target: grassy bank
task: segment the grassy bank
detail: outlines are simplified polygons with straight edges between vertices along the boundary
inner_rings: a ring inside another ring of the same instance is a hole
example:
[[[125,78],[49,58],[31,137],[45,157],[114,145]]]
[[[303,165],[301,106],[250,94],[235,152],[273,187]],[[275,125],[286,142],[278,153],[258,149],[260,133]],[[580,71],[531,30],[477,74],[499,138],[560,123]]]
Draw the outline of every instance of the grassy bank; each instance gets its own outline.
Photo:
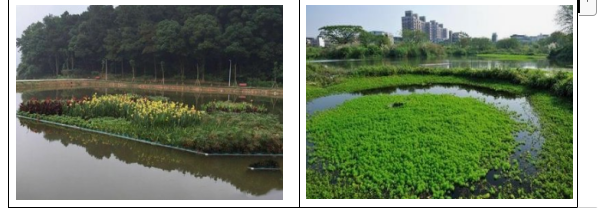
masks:
[[[535,189],[534,197],[539,198],[573,198],[573,105],[573,101],[552,96],[546,93],[537,93],[530,96],[530,102],[534,109],[538,114],[542,128],[541,132],[545,140],[538,160],[536,166],[539,170],[539,174],[533,182]]]
[[[536,60],[541,59],[539,60],[546,59],[548,55],[525,55],[507,54],[478,54],[475,56],[483,58],[489,58],[501,60]]]
[[[418,84],[412,82],[430,83],[464,84],[471,83],[476,85],[487,86],[494,89],[507,86],[506,84],[514,84],[519,85],[525,88],[548,90],[554,94],[560,96],[569,97],[573,96],[573,73],[561,71],[555,72],[531,69],[494,69],[490,70],[463,68],[451,69],[450,70],[434,68],[415,68],[396,66],[363,66],[349,71],[342,69],[326,67],[314,64],[307,64],[307,78],[308,84],[323,88],[331,93],[339,92],[340,87],[345,89],[340,90],[350,92],[356,90],[348,86],[338,86],[347,83],[352,83],[359,78],[369,78],[361,80],[361,82],[368,82],[370,77],[380,78],[381,77],[403,76],[405,79],[388,80],[389,82],[396,83],[395,86],[405,84]],[[307,89],[307,96],[308,100],[315,98],[318,95],[324,95],[323,90],[312,87],[311,90],[317,89],[314,93],[310,92],[310,88]],[[386,86],[384,80],[375,80],[383,83],[371,83],[380,87]],[[426,75],[415,79],[404,75]],[[371,84],[364,84],[368,86]]]
[[[132,95],[107,95],[99,97],[86,98],[78,100],[48,100],[40,101],[34,100],[23,102],[19,109],[19,115],[111,133],[173,146],[210,153],[282,153],[282,126],[274,115],[254,113],[226,113],[217,108],[208,113],[179,103],[161,100],[153,100],[143,97]],[[228,104],[219,104],[227,109],[255,109],[247,104]]]
[[[230,95],[228,94],[246,95],[281,98],[283,97],[283,88],[265,88],[229,86],[213,86],[205,84],[201,85],[189,84],[182,85],[173,83],[169,84],[153,83],[139,83],[125,82],[110,80],[106,81],[102,80],[97,80],[79,79],[73,80],[49,79],[47,80],[21,80],[16,82],[16,88],[17,92],[36,91],[42,90],[59,89],[87,88],[98,87],[120,89],[160,90],[161,91],[186,92],[205,93]]]
[[[309,171],[307,177],[307,198],[445,198],[448,191],[454,190],[456,185],[466,186],[470,183],[482,179],[492,167],[511,168],[508,159],[516,144],[512,135],[518,126],[507,113],[473,98],[460,98],[450,95],[413,95],[403,96],[373,95],[348,101],[337,108],[319,113],[309,119],[307,124],[308,140],[315,145],[310,155],[310,165],[322,165],[321,171]]]

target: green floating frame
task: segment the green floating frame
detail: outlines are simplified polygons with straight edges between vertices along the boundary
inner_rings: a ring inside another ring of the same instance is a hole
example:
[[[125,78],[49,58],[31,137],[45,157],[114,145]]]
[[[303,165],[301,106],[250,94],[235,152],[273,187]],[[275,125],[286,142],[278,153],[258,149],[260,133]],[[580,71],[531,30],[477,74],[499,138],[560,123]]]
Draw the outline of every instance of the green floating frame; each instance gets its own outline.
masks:
[[[280,171],[283,169],[281,168],[262,168],[248,167],[249,170],[254,171]]]

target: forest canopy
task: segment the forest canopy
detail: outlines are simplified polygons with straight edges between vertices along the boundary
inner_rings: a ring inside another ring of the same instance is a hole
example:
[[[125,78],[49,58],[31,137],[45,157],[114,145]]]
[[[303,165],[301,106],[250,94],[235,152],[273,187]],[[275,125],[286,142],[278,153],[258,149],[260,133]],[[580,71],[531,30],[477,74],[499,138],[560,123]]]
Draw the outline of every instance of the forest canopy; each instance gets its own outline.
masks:
[[[240,81],[254,80],[282,82],[282,52],[283,46],[282,15],[282,6],[116,6],[103,6],[91,5],[81,14],[70,14],[66,11],[60,16],[48,15],[41,21],[29,25],[21,37],[17,39],[17,47],[23,53],[17,71],[17,79],[61,77],[70,74],[85,76],[102,75],[106,68],[111,77],[141,77],[162,78],[162,69],[165,77],[224,81],[228,80],[229,66],[236,68],[236,78]]]

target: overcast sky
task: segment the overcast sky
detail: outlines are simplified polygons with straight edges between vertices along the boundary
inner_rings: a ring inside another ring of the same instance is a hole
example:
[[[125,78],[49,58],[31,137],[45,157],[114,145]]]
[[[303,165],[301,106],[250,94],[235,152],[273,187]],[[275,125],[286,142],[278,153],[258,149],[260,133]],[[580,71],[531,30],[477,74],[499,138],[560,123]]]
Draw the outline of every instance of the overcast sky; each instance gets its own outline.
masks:
[[[44,6],[32,5],[16,5],[16,37],[19,38],[22,34],[25,29],[31,24],[39,21],[43,21],[43,18],[49,14],[58,16],[67,11],[71,14],[80,14],[87,9],[88,5],[62,5],[50,6],[42,5]],[[15,46],[17,52],[16,55],[16,59],[17,67],[20,61],[21,54]],[[16,40],[14,40],[14,44],[16,45]]]
[[[308,5],[306,9],[306,37],[314,37],[319,34],[318,29],[323,26],[344,24],[349,25],[361,25],[366,31],[379,30],[393,33],[395,37],[402,28],[401,19],[406,10],[411,10],[421,16],[426,16],[426,21],[436,20],[438,22],[443,23],[445,28],[454,31],[463,31],[474,37],[486,37],[491,38],[492,33],[496,32],[499,39],[511,36],[513,34],[536,35],[541,34],[549,34],[559,29],[554,20],[558,6],[462,6],[413,6],[409,5],[401,6],[332,6]]]

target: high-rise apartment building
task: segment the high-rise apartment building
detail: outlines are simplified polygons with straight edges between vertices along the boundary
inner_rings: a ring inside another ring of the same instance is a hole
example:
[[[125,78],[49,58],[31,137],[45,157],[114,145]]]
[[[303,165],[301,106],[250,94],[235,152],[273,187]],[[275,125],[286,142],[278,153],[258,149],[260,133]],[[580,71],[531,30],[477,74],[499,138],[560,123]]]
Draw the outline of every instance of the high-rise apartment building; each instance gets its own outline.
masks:
[[[405,16],[403,17],[402,18],[402,27],[403,29],[416,30],[423,30],[424,25],[425,21],[425,17],[423,17],[424,21],[421,21],[417,14],[409,10],[405,12]]]
[[[450,35],[447,34],[448,29],[444,28],[443,24],[441,24],[433,20],[429,22],[426,22],[426,17],[421,15],[421,17],[414,13],[409,9],[402,18],[402,28],[417,31],[421,31],[425,33],[430,41],[437,42],[450,38]]]

